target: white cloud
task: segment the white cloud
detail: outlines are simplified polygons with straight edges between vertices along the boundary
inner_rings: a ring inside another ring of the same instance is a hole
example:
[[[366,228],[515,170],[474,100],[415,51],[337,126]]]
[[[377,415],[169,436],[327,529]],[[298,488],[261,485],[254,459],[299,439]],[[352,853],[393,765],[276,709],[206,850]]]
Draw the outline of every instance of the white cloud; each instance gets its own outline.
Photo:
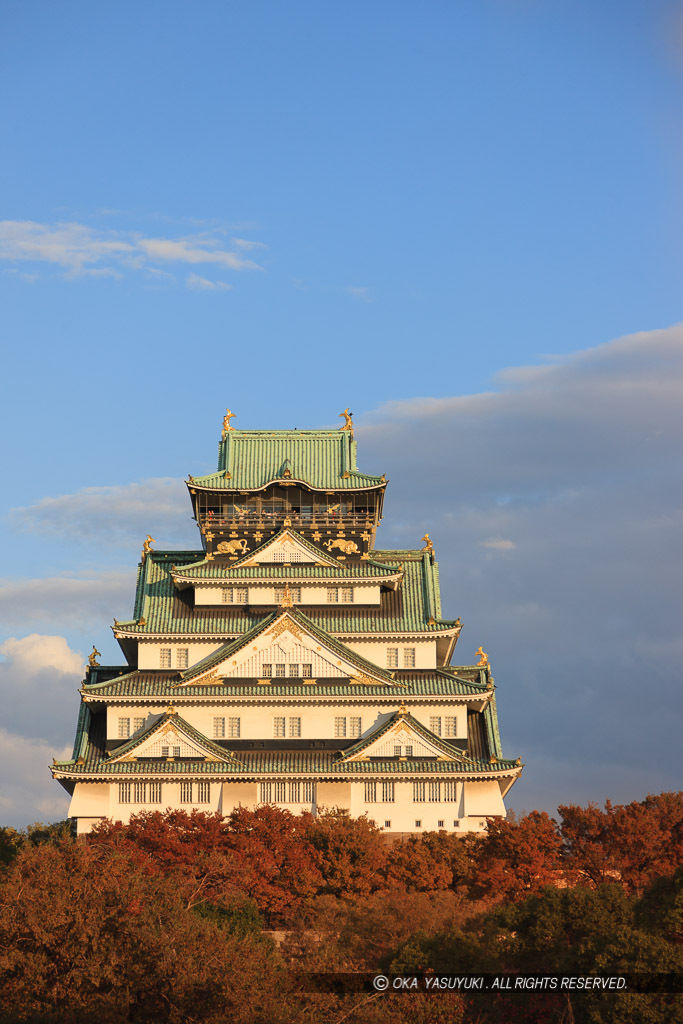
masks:
[[[499,538],[490,538],[487,540],[480,542],[481,546],[485,548],[497,551],[503,551],[514,550],[517,546],[515,542],[510,539],[497,537]]]
[[[6,221],[0,221],[0,259],[14,263],[24,261],[56,265],[72,275],[121,276],[123,271],[152,269],[159,264],[215,264],[237,271],[263,269],[260,265],[241,254],[251,245],[243,240],[234,246],[238,251],[226,250],[218,233],[178,238],[147,237],[138,232],[95,229],[87,225],[72,222],[45,224],[29,221]]]
[[[74,730],[78,707],[78,686],[84,676],[85,658],[81,653],[71,650],[63,637],[34,634],[19,639],[10,638],[0,646],[3,659],[0,663],[0,696],[3,708],[3,725],[13,733],[31,739],[37,737],[51,743],[63,744]]]
[[[63,629],[80,629],[84,623],[93,626],[102,622],[110,624],[114,617],[125,618],[132,610],[135,569],[128,571],[112,571],[89,577],[52,577],[28,579],[0,579],[0,616],[5,625],[13,628],[57,625]]]
[[[370,289],[364,286],[358,287],[348,286],[345,290],[348,294],[357,300],[364,303],[370,303],[374,300]]]
[[[267,249],[267,245],[261,242],[247,240],[240,238],[232,238],[232,244],[241,249],[249,251],[258,248],[263,249]]]
[[[223,281],[213,281],[200,276],[194,273],[187,275],[186,282],[187,287],[196,290],[207,290],[220,291],[231,290],[233,286]]]
[[[19,639],[12,637],[0,644],[0,654],[9,659],[19,672],[40,672],[46,669],[62,674],[80,673],[84,666],[84,660],[82,655],[70,649],[64,637],[60,636],[48,636],[34,633]]]
[[[72,745],[56,746],[44,740],[15,734],[0,727],[0,776],[3,781],[0,797],[0,824],[21,828],[37,820],[46,821],[64,820],[68,811],[69,797],[62,787],[52,779],[49,768],[53,757],[59,760],[69,758],[72,752]]]

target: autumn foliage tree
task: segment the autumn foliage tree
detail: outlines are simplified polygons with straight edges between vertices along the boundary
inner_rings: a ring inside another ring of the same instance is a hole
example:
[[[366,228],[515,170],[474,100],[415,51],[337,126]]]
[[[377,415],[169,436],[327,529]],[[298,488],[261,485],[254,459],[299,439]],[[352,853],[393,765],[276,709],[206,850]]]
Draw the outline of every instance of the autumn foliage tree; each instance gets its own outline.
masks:
[[[512,899],[518,898],[539,889],[553,880],[561,866],[562,842],[555,823],[545,812],[534,811],[517,821],[502,819],[489,819],[487,833],[479,847],[475,876],[472,880],[474,890],[483,894]]]

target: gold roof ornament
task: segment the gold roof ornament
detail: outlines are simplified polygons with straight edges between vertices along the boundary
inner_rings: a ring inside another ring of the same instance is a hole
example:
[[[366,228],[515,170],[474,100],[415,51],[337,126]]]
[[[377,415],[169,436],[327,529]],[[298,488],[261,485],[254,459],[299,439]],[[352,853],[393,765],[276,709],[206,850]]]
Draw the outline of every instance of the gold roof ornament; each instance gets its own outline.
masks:
[[[100,667],[100,665],[96,658],[101,657],[101,651],[100,653],[93,644],[92,652],[88,657],[88,663],[91,668],[96,667]]]
[[[408,714],[407,707],[405,703],[402,703],[399,708],[399,716],[405,716]]]
[[[226,414],[223,418],[222,427],[222,439],[224,440],[228,431],[236,430],[235,429],[230,422],[232,418],[236,418],[236,414],[235,414],[227,407]]]
[[[293,603],[290,589],[287,583],[284,588],[283,596],[282,601],[280,607],[285,608],[293,608]]]
[[[171,704],[167,707],[166,714],[171,715],[175,715],[176,713],[175,705]]]
[[[478,667],[488,666],[489,660],[488,655],[484,652],[482,647],[480,646],[475,653],[476,656],[480,656],[478,662],[476,663]]]
[[[433,552],[434,548],[433,542],[432,542],[428,533],[426,533],[421,539],[425,542],[425,546],[421,550],[424,552]]]
[[[346,431],[353,431],[352,413],[349,412],[348,406],[339,416],[345,418],[345,424],[339,430]]]
[[[141,558],[143,562],[146,560],[148,554],[153,550],[151,544],[156,542],[154,538],[148,533],[143,543],[143,546],[141,554]]]

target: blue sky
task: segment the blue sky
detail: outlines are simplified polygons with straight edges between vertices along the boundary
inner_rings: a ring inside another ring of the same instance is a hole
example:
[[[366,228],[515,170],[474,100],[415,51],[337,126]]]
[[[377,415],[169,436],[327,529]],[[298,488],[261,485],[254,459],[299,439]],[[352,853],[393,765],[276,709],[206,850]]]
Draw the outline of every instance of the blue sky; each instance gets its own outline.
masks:
[[[5,751],[61,749],[71,738],[77,664],[92,643],[115,657],[107,624],[129,612],[134,566],[146,530],[169,546],[194,543],[179,479],[213,469],[221,415],[229,404],[240,428],[330,425],[348,404],[356,415],[362,468],[391,475],[384,543],[415,543],[429,525],[441,560],[446,610],[472,624],[460,643],[493,648],[505,747],[529,765],[512,804],[553,808],[559,800],[630,799],[680,784],[677,768],[664,757],[634,767],[629,751],[662,747],[661,718],[643,697],[643,678],[676,678],[678,585],[669,568],[680,537],[679,472],[681,351],[681,107],[683,23],[680,4],[634,2],[328,3],[28,3],[5,3],[1,18],[0,306],[4,344],[4,585],[0,598],[6,621],[0,688],[26,694],[26,707],[6,727]],[[24,771],[0,806],[16,822],[61,813],[41,775]],[[677,747],[681,703],[667,707],[670,745]],[[49,689],[65,716],[35,710]],[[430,502],[417,502],[413,482],[417,465]],[[609,678],[619,665],[608,700],[593,680]]]

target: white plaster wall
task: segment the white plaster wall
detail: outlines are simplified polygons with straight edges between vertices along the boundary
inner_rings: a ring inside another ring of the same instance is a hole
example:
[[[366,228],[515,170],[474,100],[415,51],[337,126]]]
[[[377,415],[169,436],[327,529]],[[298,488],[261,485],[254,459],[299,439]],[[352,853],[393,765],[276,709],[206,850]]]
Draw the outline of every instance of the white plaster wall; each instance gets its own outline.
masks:
[[[75,785],[68,812],[69,817],[107,816],[109,812],[109,784],[105,782],[99,783],[79,782]]]
[[[351,804],[351,782],[342,781],[340,782],[322,782],[317,784],[317,805],[318,809],[330,809],[338,808],[346,810],[350,810]]]
[[[387,669],[387,649],[392,648],[398,648],[398,669],[405,668],[403,654],[405,648],[415,648],[415,668],[428,669],[437,667],[436,640],[399,641],[389,643],[385,641],[349,640],[345,639],[341,641],[352,650],[379,667]]]
[[[225,782],[222,786],[222,813],[227,816],[235,809],[241,806],[250,809],[255,809],[258,799],[258,784],[255,782]]]
[[[494,781],[481,781],[479,782],[469,782],[465,784],[464,803],[464,811],[467,816],[498,815],[505,816],[505,810],[498,782]]]
[[[178,666],[177,652],[179,648],[188,650],[188,666],[191,667],[218,649],[223,645],[223,641],[218,641],[203,643],[168,641],[163,642],[141,641],[138,645],[138,669],[160,669],[160,652],[162,648],[171,649],[172,653],[171,668],[175,670]]]
[[[350,602],[328,602],[328,586],[311,585],[296,579],[296,572],[294,568],[291,580],[283,580],[276,585],[282,588],[287,582],[291,586],[300,586],[302,590],[302,599],[300,603],[304,605],[328,605],[344,607],[350,607]],[[353,586],[354,592],[353,604],[367,606],[379,606],[381,598],[380,585],[336,584],[329,583],[329,586]],[[275,595],[275,586],[271,584],[257,584],[249,583],[247,587],[248,593],[248,604],[259,606],[276,606]],[[231,603],[222,603],[222,586],[199,586],[195,586],[195,606],[221,606],[227,608],[234,607]],[[226,583],[225,586],[242,587],[246,585],[244,581],[235,580],[234,583]]]

